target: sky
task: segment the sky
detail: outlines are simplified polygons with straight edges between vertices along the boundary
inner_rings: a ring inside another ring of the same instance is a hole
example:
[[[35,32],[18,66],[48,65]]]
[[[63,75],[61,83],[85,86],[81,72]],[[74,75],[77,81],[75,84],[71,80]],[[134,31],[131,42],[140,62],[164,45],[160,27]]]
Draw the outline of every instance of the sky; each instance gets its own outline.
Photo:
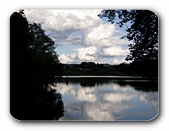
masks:
[[[41,23],[43,28],[49,36],[55,42],[56,50],[59,59],[61,63],[70,64],[79,64],[82,62],[87,62],[102,63],[100,64],[106,63],[114,65],[114,64],[118,64],[124,62],[128,62],[124,60],[129,53],[128,45],[132,43],[124,39],[120,39],[121,36],[125,35],[125,30],[120,28],[115,24],[109,23],[106,18],[99,18],[97,14],[100,14],[103,9],[75,9],[77,10],[69,9],[51,10],[41,9],[26,9],[24,12],[29,22]]]

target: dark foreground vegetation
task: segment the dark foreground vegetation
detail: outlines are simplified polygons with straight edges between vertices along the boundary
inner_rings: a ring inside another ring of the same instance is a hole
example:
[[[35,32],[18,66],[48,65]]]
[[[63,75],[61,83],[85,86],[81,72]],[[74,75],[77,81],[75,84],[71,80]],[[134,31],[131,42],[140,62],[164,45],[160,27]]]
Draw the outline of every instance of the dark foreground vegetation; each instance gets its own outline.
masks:
[[[127,62],[129,60],[139,61],[152,60],[157,60],[158,62],[158,48],[159,44],[158,39],[158,16],[153,12],[149,10],[103,10],[98,16],[102,18],[102,17],[106,17],[110,23],[115,24],[116,24],[121,28],[122,28],[126,31],[126,35],[125,35],[120,38],[124,39],[124,38],[128,40],[129,41],[133,41],[133,43],[129,44],[129,47],[130,53],[126,58]],[[118,17],[118,21],[117,19]]]
[[[48,120],[59,119],[63,114],[63,108],[64,110],[61,94],[57,93],[55,89],[52,88],[52,86],[55,81],[55,75],[61,75],[62,70],[56,53],[54,50],[54,41],[49,37],[45,33],[40,24],[33,23],[29,23],[26,18],[22,10],[20,12],[16,12],[11,15],[10,20],[10,112],[13,117],[20,120]]]

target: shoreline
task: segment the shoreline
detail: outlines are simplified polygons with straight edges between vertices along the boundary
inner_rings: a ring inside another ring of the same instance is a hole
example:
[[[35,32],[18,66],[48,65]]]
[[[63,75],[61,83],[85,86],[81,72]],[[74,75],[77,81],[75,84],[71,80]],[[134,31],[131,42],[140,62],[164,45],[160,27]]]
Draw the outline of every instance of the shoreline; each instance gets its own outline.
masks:
[[[138,76],[56,76],[56,78],[61,79],[119,79],[122,80],[120,79],[129,80],[150,80],[146,77]]]

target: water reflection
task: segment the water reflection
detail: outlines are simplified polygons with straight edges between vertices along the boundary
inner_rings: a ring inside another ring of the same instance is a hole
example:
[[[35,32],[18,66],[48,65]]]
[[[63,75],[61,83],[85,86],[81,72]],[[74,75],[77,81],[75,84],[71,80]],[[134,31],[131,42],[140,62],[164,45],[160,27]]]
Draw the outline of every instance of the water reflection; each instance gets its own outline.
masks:
[[[61,94],[53,91],[49,91],[44,94],[42,94],[43,96],[38,101],[35,107],[33,107],[35,108],[33,109],[37,111],[33,113],[36,113],[35,118],[32,117],[31,119],[40,120],[57,120],[64,115],[64,107]]]
[[[10,103],[10,107],[11,113],[15,118],[15,119],[22,120],[57,120],[64,115],[64,105],[62,99],[62,95],[59,93],[54,89],[50,88],[51,87],[50,85],[48,89],[44,88],[44,87],[36,91],[37,87],[32,85],[29,89],[28,87],[30,86],[25,85],[24,88],[21,88],[22,84],[20,87],[20,85],[16,88],[12,89],[13,92],[10,94],[12,94],[10,98],[11,99]]]
[[[157,83],[150,83],[146,81],[124,81],[126,80],[120,81],[108,79],[104,80],[105,79],[62,79],[57,82],[57,88],[56,86],[57,91],[61,93],[63,97],[62,97],[64,104],[64,116],[59,119],[62,120],[83,120],[102,121],[125,120],[149,120],[154,118],[158,113],[158,87]]]

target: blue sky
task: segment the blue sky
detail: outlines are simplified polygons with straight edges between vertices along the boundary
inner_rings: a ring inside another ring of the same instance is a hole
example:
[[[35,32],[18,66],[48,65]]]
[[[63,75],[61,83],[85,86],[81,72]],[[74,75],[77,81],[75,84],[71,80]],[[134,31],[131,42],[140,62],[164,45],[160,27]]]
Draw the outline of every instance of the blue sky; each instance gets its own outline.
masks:
[[[59,55],[58,59],[59,59],[61,63],[80,63],[85,61],[88,62],[102,63],[117,64],[124,62],[126,57],[129,53],[128,46],[131,42],[123,39],[118,39],[125,34],[125,30],[119,27],[115,24],[110,24],[105,17],[102,19],[97,16],[103,10],[93,9],[65,10],[52,10],[40,9],[34,10],[30,10],[25,10],[26,18],[31,22],[42,23],[42,27],[51,38],[55,41],[57,54]]]

